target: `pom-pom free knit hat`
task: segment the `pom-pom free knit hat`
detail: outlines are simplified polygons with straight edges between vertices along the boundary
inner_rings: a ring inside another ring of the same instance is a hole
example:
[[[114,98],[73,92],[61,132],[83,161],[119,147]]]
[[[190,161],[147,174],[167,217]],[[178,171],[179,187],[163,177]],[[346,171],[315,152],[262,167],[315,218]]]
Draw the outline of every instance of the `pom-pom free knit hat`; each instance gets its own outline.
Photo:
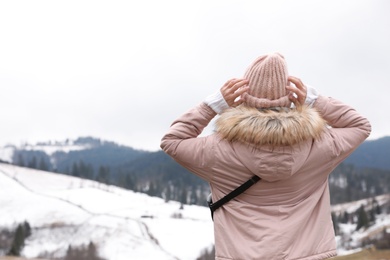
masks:
[[[245,79],[249,80],[249,91],[243,94],[244,103],[248,106],[258,108],[283,107],[290,107],[291,103],[288,97],[289,92],[286,88],[288,81],[288,76],[287,65],[283,56],[279,52],[258,57],[248,68],[244,76]]]

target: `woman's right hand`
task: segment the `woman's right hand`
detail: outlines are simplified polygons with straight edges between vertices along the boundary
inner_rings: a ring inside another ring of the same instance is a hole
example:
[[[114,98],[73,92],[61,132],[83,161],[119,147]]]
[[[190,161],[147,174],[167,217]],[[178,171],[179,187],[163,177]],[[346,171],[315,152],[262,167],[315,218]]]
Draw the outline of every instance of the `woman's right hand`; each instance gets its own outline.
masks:
[[[249,90],[249,87],[247,86],[249,82],[247,79],[232,79],[228,81],[227,81],[220,90],[222,95],[229,107],[235,107],[239,105],[244,102],[241,98],[239,98],[241,95]]]

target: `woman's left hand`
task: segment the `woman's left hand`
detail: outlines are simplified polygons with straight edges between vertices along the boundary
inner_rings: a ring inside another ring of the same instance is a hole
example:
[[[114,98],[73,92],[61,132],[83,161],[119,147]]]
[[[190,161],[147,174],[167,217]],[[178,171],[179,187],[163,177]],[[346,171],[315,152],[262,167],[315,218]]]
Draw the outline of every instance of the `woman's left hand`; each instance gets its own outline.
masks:
[[[287,80],[295,85],[295,87],[291,85],[286,86],[286,89],[292,92],[290,93],[289,97],[290,101],[292,101],[296,107],[300,107],[300,106],[304,105],[307,95],[307,89],[306,87],[300,79],[292,76],[289,76]]]

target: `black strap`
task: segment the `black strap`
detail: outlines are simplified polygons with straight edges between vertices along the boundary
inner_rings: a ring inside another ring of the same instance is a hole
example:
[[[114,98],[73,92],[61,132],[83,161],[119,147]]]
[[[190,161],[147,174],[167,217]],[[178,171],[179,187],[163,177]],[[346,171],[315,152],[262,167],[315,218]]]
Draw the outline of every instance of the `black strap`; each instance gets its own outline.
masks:
[[[213,220],[213,214],[215,210],[216,210],[224,204],[226,203],[246,190],[261,179],[259,176],[255,175],[250,178],[250,179],[222,198],[214,203],[212,201],[210,197],[208,200],[208,204],[211,211],[211,216]]]

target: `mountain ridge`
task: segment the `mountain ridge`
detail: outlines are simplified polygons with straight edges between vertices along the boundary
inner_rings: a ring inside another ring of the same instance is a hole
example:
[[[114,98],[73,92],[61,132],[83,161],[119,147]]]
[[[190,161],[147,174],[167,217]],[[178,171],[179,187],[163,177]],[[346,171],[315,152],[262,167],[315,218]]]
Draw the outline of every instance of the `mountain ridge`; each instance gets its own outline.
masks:
[[[138,155],[149,156],[156,158],[155,154],[160,154],[161,150],[155,151],[151,151],[135,149],[130,146],[123,145],[111,141],[103,140],[95,137],[87,136],[85,137],[80,137],[74,140],[66,139],[63,141],[55,141],[39,142],[35,144],[25,144],[18,146],[12,145],[10,144],[0,148],[0,159],[7,162],[16,163],[18,158],[14,155],[15,151],[41,151],[52,157],[56,153],[75,153],[97,148],[108,147],[114,148],[121,152],[126,156],[128,156],[127,163],[128,163]],[[354,165],[358,167],[377,168],[379,169],[390,170],[390,160],[388,160],[388,156],[390,153],[390,136],[386,136],[375,139],[364,141],[345,161],[346,163]],[[113,155],[107,154],[112,162]],[[125,164],[127,159],[122,158],[121,158]],[[132,153],[134,155],[129,156]],[[57,157],[61,157],[59,154]]]
[[[389,161],[390,153],[390,136],[386,136],[378,139],[372,140],[367,140],[360,145],[345,161],[345,163],[353,164],[358,167],[372,168],[376,168],[384,170],[390,170],[390,159]]]
[[[206,198],[209,192],[208,183],[191,173],[176,162],[161,150],[152,152],[134,149],[130,147],[92,137],[81,137],[75,140],[66,140],[62,142],[42,142],[35,145],[26,144],[20,147],[9,146],[0,150],[0,159],[7,157],[11,164],[60,173],[113,185],[163,198],[168,201],[173,200],[179,201],[184,204],[206,205]],[[366,141],[355,150],[352,155],[336,168],[329,178],[332,204],[341,203],[383,194],[390,191],[386,185],[390,180],[390,161],[387,157],[390,152],[390,136],[378,139]]]

